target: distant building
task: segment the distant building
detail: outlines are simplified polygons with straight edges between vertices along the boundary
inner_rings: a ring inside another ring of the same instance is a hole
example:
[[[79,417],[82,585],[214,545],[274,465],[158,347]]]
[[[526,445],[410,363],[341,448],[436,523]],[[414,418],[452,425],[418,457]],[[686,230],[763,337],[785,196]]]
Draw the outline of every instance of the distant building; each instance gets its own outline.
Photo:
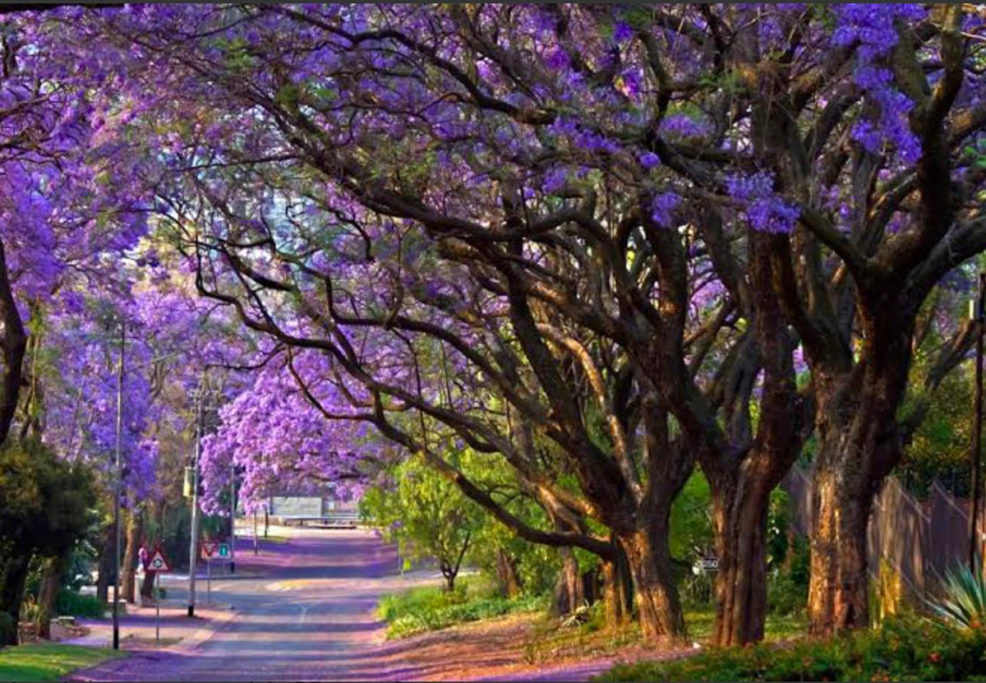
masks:
[[[333,525],[355,526],[359,519],[358,502],[354,501],[341,501],[328,496],[298,495],[286,495],[271,496],[268,502],[269,515],[285,525],[295,522],[303,525],[307,522],[318,522]]]

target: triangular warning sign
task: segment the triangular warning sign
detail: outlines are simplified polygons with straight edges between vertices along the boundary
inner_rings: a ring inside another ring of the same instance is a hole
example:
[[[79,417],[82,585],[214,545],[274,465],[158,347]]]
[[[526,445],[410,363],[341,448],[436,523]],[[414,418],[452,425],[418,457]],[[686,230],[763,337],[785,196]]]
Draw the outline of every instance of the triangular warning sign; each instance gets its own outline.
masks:
[[[217,548],[218,543],[214,541],[202,541],[202,548],[203,554],[207,557],[211,557],[215,552]]]
[[[164,556],[161,548],[156,548],[147,561],[145,567],[146,571],[165,572],[171,572],[171,567],[167,560]]]

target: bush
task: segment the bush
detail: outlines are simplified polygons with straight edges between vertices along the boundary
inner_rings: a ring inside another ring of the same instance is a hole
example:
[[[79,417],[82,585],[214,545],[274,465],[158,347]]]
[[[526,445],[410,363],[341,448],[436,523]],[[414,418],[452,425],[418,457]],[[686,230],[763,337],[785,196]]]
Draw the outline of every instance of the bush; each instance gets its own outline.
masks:
[[[56,613],[61,616],[69,616],[93,618],[102,618],[106,607],[94,596],[86,595],[67,589],[62,589],[57,596],[55,606]]]
[[[773,681],[796,680],[808,681],[837,680],[958,680],[986,676],[986,629],[957,629],[946,624],[926,619],[893,617],[876,630],[868,630],[824,641],[804,640],[785,646],[763,644],[742,648],[715,649],[684,659],[667,662],[651,662],[617,666],[596,680],[623,681],[656,680],[754,680]]]
[[[460,582],[455,591],[451,593],[436,587],[430,587],[414,589],[401,594],[382,596],[378,608],[378,615],[388,623],[387,634],[388,638],[400,638],[423,632],[442,629],[456,624],[490,618],[516,612],[535,611],[547,608],[546,598],[540,596],[509,599],[493,595],[487,590],[472,583]]]
[[[13,635],[16,631],[16,625],[11,615],[6,612],[0,612],[0,648],[2,648],[5,644],[11,640]]]

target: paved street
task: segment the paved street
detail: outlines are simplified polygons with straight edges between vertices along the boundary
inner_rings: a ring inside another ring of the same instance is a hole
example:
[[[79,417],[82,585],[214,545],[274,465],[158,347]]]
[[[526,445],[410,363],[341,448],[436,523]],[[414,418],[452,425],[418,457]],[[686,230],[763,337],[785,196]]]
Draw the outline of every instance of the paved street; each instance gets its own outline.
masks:
[[[164,650],[135,652],[130,658],[78,673],[77,680],[373,680],[414,677],[414,672],[403,668],[390,657],[382,657],[383,624],[376,619],[373,611],[379,596],[427,580],[397,576],[397,560],[392,547],[384,546],[372,533],[359,530],[301,530],[298,536],[276,546],[256,561],[250,552],[239,551],[238,569],[254,578],[213,579],[212,600],[235,607],[235,617],[216,624],[216,631],[189,646],[181,645]],[[185,593],[180,583],[167,583],[170,599],[184,599]]]

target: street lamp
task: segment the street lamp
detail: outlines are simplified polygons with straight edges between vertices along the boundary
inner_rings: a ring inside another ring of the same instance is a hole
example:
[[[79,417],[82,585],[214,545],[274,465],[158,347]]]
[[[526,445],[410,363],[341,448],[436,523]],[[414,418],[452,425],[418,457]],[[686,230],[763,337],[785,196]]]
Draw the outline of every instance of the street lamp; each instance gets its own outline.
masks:
[[[120,347],[117,378],[117,400],[115,466],[114,507],[114,527],[115,541],[114,564],[115,568],[112,617],[113,625],[113,650],[119,650],[119,599],[121,535],[120,518],[122,479],[122,411],[125,353],[125,320],[120,321]]]
[[[978,291],[976,299],[970,302],[970,317],[974,320],[976,336],[974,417],[971,460],[972,470],[970,524],[969,529],[969,565],[971,571],[976,572],[978,537],[978,520],[980,503],[981,453],[983,406],[983,378],[984,332],[986,326],[984,318],[984,309],[986,309],[986,272],[980,272],[978,279]]]
[[[192,483],[191,521],[189,575],[189,598],[187,610],[187,617],[194,617],[196,594],[195,589],[198,553],[199,515],[198,491],[199,487],[199,465],[203,427],[204,400],[205,394],[204,385],[200,385],[195,394],[196,408],[196,435],[193,466]]]
[[[113,627],[112,646],[114,650],[119,650],[119,590],[120,586],[122,533],[120,522],[122,487],[122,428],[123,420],[122,411],[124,390],[126,330],[125,319],[120,319],[120,346],[117,373],[117,399],[115,432],[114,521],[115,544],[114,549],[114,579],[112,617]],[[146,363],[134,366],[131,370],[137,370],[181,353],[177,352],[155,358]]]

